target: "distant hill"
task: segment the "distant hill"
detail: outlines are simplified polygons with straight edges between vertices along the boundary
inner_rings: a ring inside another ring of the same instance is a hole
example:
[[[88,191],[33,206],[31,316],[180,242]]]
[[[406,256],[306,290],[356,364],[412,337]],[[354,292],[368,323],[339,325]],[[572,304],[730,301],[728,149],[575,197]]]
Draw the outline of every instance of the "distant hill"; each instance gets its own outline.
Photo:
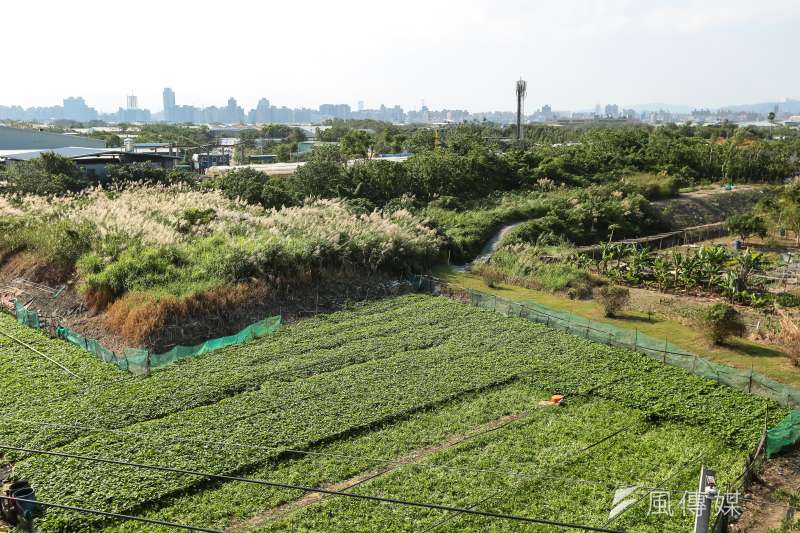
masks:
[[[681,104],[655,103],[650,103],[648,104],[643,104],[631,106],[622,106],[626,108],[632,109],[639,113],[648,112],[667,111],[673,113],[690,113],[692,110],[697,108],[697,106],[692,106]]]
[[[752,104],[747,104],[724,106],[724,109],[728,109],[734,111],[738,111],[762,113],[768,113],[774,110],[776,104],[781,112],[800,113],[800,100],[792,100],[788,99],[782,102],[768,102]]]
[[[776,101],[750,104],[739,104],[722,106],[718,109],[724,109],[736,112],[750,112],[766,114],[773,110],[777,104],[781,112],[800,114],[800,100],[788,99],[780,102]],[[708,108],[708,106],[692,106],[681,104],[655,103],[650,103],[631,106],[623,106],[623,107],[632,109],[639,113],[646,112],[651,112],[664,110],[673,113],[690,113],[693,109]]]

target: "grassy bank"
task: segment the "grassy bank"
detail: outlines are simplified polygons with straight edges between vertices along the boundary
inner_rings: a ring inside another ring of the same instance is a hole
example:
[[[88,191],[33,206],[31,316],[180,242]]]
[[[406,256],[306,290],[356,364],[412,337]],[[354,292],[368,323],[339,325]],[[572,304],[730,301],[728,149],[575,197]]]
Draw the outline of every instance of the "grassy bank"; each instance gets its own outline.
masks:
[[[649,316],[646,311],[626,311],[623,316],[616,318],[605,317],[602,306],[594,300],[571,299],[562,294],[499,283],[494,287],[488,287],[481,277],[473,274],[453,272],[442,267],[435,272],[436,276],[450,283],[495,295],[508,300],[520,302],[531,301],[557,310],[570,312],[588,319],[609,324],[626,329],[636,329],[652,337],[667,339],[672,343],[688,351],[716,362],[743,369],[751,369],[782,383],[800,388],[800,372],[782,351],[773,346],[767,346],[744,339],[735,339],[725,346],[710,346],[703,333],[694,327],[658,316]]]

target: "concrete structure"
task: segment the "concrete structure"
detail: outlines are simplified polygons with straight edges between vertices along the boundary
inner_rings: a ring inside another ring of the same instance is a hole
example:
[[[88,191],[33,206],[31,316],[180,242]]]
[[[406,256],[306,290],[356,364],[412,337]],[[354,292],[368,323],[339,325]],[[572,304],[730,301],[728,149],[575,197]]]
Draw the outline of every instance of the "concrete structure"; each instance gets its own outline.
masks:
[[[50,133],[32,129],[15,128],[0,126],[0,150],[31,150],[73,147],[105,148],[107,144],[103,140],[73,135]]]

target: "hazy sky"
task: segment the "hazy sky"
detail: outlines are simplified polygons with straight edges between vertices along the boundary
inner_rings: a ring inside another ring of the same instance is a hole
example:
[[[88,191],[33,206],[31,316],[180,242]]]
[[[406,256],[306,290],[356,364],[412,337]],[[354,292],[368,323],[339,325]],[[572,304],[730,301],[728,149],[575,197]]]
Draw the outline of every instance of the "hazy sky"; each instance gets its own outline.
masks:
[[[264,95],[275,105],[316,107],[322,103],[355,103],[363,99],[367,107],[399,104],[408,109],[418,108],[422,99],[429,107],[508,111],[514,107],[514,82],[520,75],[528,81],[528,110],[549,102],[555,109],[580,109],[611,102],[626,105],[661,102],[709,106],[800,98],[799,60],[800,0],[408,0],[214,1],[129,0],[125,2],[9,0],[2,4],[0,104],[55,105],[68,95],[84,95],[88,104],[106,112],[125,105],[125,95],[133,89],[142,107],[160,111],[163,86],[175,89],[178,104],[221,105],[232,95],[248,110]]]

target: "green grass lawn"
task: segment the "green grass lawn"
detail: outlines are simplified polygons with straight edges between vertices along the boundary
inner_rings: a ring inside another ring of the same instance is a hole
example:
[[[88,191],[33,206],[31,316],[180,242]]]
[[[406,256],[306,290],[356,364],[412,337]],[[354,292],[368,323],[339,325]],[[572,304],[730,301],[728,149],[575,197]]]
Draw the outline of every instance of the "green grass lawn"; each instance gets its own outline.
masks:
[[[667,339],[672,343],[690,352],[716,362],[744,369],[751,369],[775,380],[793,386],[800,387],[800,372],[783,352],[772,346],[768,346],[743,339],[734,339],[725,346],[712,347],[696,328],[656,315],[650,320],[647,313],[636,311],[627,311],[624,316],[616,318],[606,318],[601,307],[595,300],[572,300],[559,294],[529,289],[511,285],[500,284],[493,288],[488,287],[479,276],[468,273],[455,273],[444,267],[433,273],[439,278],[453,284],[495,295],[504,299],[518,302],[531,301],[557,310],[568,311],[585,318],[614,325],[619,328],[634,329],[653,337]]]

